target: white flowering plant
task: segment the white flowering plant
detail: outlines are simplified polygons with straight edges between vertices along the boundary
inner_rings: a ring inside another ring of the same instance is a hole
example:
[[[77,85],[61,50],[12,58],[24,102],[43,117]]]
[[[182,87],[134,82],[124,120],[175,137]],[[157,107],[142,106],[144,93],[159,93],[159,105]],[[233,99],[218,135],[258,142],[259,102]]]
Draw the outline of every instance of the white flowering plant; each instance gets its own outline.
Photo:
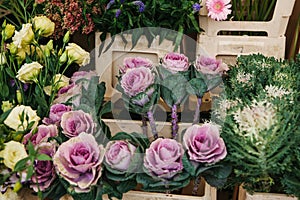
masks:
[[[17,191],[23,183],[27,181],[35,174],[34,167],[34,161],[47,161],[52,159],[42,151],[49,149],[47,145],[40,153],[30,141],[26,144],[21,143],[25,134],[30,132],[35,133],[39,127],[43,118],[49,114],[50,108],[58,94],[60,89],[69,84],[69,79],[65,74],[69,68],[86,65],[90,60],[89,53],[74,43],[69,43],[69,34],[67,33],[64,37],[62,45],[57,45],[54,41],[48,38],[54,33],[54,23],[45,16],[36,16],[23,25],[20,29],[4,21],[1,27],[1,35],[0,92],[0,119],[1,179],[1,190],[4,191],[8,188],[12,187]]]
[[[294,152],[299,142],[299,105],[295,102],[299,101],[299,65],[295,64],[291,61],[278,60],[273,57],[267,57],[260,54],[252,54],[254,55],[240,56],[237,60],[237,64],[228,71],[228,75],[225,81],[226,100],[222,100],[218,103],[219,109],[215,109],[220,118],[225,118],[222,134],[227,145],[228,149],[228,158],[233,167],[233,173],[231,179],[232,183],[244,184],[242,186],[250,192],[286,192],[291,194],[290,190],[284,184],[284,177],[288,174],[297,171],[293,163],[297,162],[295,153]],[[226,115],[222,114],[225,111]]]

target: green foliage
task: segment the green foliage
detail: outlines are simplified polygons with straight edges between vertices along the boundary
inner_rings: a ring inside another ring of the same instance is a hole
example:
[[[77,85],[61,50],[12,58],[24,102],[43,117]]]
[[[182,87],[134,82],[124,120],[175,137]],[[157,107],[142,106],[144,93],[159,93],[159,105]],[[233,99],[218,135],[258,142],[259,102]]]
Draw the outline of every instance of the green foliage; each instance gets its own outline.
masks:
[[[250,0],[233,0],[231,1],[232,7],[232,14],[233,20],[240,21],[264,21],[271,20],[273,15],[273,11],[277,1],[275,0],[254,0],[256,1]]]
[[[97,29],[103,34],[99,37],[103,42],[106,38],[106,34],[109,33],[113,36],[123,32],[131,33],[133,29],[132,44],[133,48],[138,41],[141,35],[145,35],[148,41],[149,46],[155,37],[159,35],[161,40],[168,39],[174,40],[175,49],[177,49],[181,41],[184,34],[195,32],[199,33],[200,31],[197,17],[199,13],[193,10],[193,4],[201,2],[197,1],[176,0],[168,1],[157,1],[153,0],[143,1],[127,1],[117,0],[113,1],[105,0],[100,0],[101,4],[106,6],[102,6],[102,15],[94,16],[93,20]],[[165,31],[158,30],[159,28],[168,29],[176,31],[172,36]],[[140,7],[136,2],[145,5]],[[127,40],[123,37],[125,44],[127,44]],[[155,29],[150,27],[158,27]],[[139,8],[143,7],[143,9]]]
[[[237,61],[237,64],[231,68],[225,81],[225,86],[227,98],[226,100],[231,103],[228,107],[226,117],[221,134],[227,146],[228,153],[227,160],[231,162],[233,167],[232,182],[242,184],[250,192],[256,191],[269,192],[276,188],[283,188],[283,186],[292,185],[295,178],[289,179],[287,174],[294,174],[297,169],[294,164],[296,162],[294,153],[298,146],[299,142],[299,106],[295,102],[299,101],[299,64],[288,61],[277,60],[272,57],[266,57],[260,54],[255,54],[247,56],[240,56]],[[292,193],[292,189],[284,189],[290,193]],[[282,177],[286,177],[282,184]],[[282,191],[272,191],[275,192],[284,192]],[[267,121],[261,121],[267,119]]]

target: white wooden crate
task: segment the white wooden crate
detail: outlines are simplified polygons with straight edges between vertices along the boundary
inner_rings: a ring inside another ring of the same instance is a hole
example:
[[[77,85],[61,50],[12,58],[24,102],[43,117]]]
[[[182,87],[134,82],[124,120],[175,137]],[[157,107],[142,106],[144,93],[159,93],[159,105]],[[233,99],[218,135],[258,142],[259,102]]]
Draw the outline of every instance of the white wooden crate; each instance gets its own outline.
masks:
[[[270,21],[216,21],[208,17],[207,16],[207,11],[204,5],[200,11],[199,22],[201,27],[204,31],[204,33],[198,35],[197,48],[197,53],[198,55],[202,47],[211,56],[234,58],[239,55],[255,53],[261,53],[267,56],[273,56],[279,58],[284,58],[285,50],[285,34],[289,19],[295,3],[295,0],[277,0],[273,16]],[[250,36],[246,35],[242,36],[224,35],[217,35],[221,31],[235,31],[266,32],[268,36]],[[202,0],[202,4],[205,5],[206,0]]]
[[[155,64],[159,64],[159,59],[163,57],[166,53],[174,51],[174,47],[173,42],[169,40],[164,40],[160,45],[158,35],[152,42],[150,47],[148,47],[148,43],[146,38],[143,34],[140,38],[136,46],[132,48],[132,43],[131,34],[124,35],[129,44],[125,44],[120,36],[117,34],[113,43],[107,51],[103,53],[99,57],[99,46],[101,45],[100,34],[98,31],[95,35],[95,59],[96,71],[100,76],[100,80],[105,82],[107,89],[105,97],[110,98],[113,94],[118,92],[113,88],[115,88],[117,80],[115,77],[118,75],[119,67],[123,62],[124,58],[129,57],[134,57],[138,56],[147,58],[151,60]],[[108,37],[105,41],[104,50],[111,41],[112,37]]]

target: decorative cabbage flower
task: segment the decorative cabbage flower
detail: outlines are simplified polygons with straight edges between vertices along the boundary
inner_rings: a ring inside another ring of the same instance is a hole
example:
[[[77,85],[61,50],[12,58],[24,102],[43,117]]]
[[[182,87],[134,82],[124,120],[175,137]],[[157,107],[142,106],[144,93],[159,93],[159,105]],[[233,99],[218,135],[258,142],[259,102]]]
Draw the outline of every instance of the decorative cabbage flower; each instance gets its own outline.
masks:
[[[92,134],[93,133],[94,133],[96,126],[91,115],[82,111],[83,110],[75,110],[77,111],[72,111],[66,112],[62,115],[61,120],[61,125],[63,134],[70,138],[70,137],[74,137],[79,135],[79,134],[83,132]]]
[[[72,108],[73,107],[62,104],[55,104],[50,107],[49,118],[45,118],[43,119],[43,123],[48,124],[60,124],[61,118],[64,113],[72,110]]]
[[[186,71],[190,68],[189,67],[188,57],[187,57],[183,54],[172,52],[170,52],[165,55],[162,61],[162,66],[167,69],[173,73],[176,73],[180,71]]]
[[[33,124],[31,128],[33,129],[37,126],[40,119],[37,115],[35,110],[34,112],[30,106],[18,105],[17,106],[13,108],[9,115],[7,117],[4,122],[4,124],[13,129],[16,131],[23,131],[27,129],[29,124],[33,122]],[[21,114],[24,113],[24,115]]]
[[[40,72],[43,67],[42,65],[37,62],[33,62],[31,63],[26,63],[23,65],[21,67],[18,71],[16,78],[20,80],[21,82],[26,83],[31,83],[39,81],[37,79],[37,78]]]
[[[78,80],[83,79],[90,80],[91,78],[92,77],[97,76],[99,75],[95,72],[97,71],[77,71],[76,73],[75,71],[70,79],[70,83],[76,83]]]
[[[123,66],[120,67],[120,72],[123,74],[129,69],[141,67],[151,68],[150,69],[153,67],[153,62],[147,58],[139,57],[128,57],[123,60]]]
[[[166,138],[167,139],[159,138],[152,142],[150,146],[146,151],[144,159],[144,164],[145,170],[147,170],[152,176],[159,177],[163,179],[170,179],[177,174],[182,172],[183,168],[182,159],[184,152],[182,145],[175,140]]]
[[[55,23],[50,20],[50,19],[45,16],[36,16],[35,18],[34,16],[32,23],[33,21],[33,27],[36,32],[38,32],[39,35],[44,37],[48,37],[53,34],[55,27]]]
[[[208,16],[215,20],[219,21],[228,19],[227,18],[227,17],[231,12],[230,8],[231,8],[230,0],[206,0],[206,5],[208,12]]]
[[[71,83],[73,84],[69,84],[69,85],[62,88],[58,91],[58,95],[56,99],[55,98],[53,102],[54,104],[63,103],[72,103],[72,105],[77,106],[79,106],[80,102],[80,98],[82,94],[82,86],[79,84]]]
[[[190,126],[186,131],[183,137],[183,141],[184,147],[188,150],[189,159],[193,161],[203,163],[207,163],[211,164],[219,161],[226,157],[227,153],[226,147],[224,142],[222,138],[221,138],[219,134],[219,130],[217,126],[210,123],[206,123],[201,126],[197,124]]]
[[[30,186],[35,192],[42,191],[48,189],[55,179],[56,177],[55,167],[54,166],[53,161],[49,160],[35,160],[35,166],[34,164],[35,173],[36,174],[31,177],[31,182]],[[47,142],[48,143],[42,143],[38,145],[38,153],[48,155],[49,157],[53,157],[55,153],[56,149],[55,145],[51,143]]]
[[[12,39],[14,44],[19,48],[22,48],[22,46],[30,44],[34,41],[34,33],[32,29],[32,24],[28,23],[22,25],[22,29],[19,31],[15,31],[15,33]]]
[[[26,151],[24,145],[18,142],[12,140],[6,143],[4,143],[5,147],[0,153],[0,157],[3,158],[3,162],[5,166],[13,170],[17,162],[24,158],[28,156]]]
[[[84,66],[88,64],[89,64],[90,60],[90,54],[88,52],[83,49],[78,45],[74,43],[68,43],[68,46],[66,46],[66,50],[68,59],[69,59],[68,64],[71,64],[73,62],[77,63],[80,66]]]
[[[140,68],[136,68],[128,69],[124,75],[123,75],[121,80],[120,82],[121,86],[124,90],[124,91],[128,96],[132,97],[140,93],[145,91],[148,87],[154,83],[154,75],[149,68],[143,67],[138,67]]]
[[[104,157],[105,151],[103,145],[98,145],[93,135],[85,133],[82,133],[76,137],[71,138],[67,141],[61,144],[58,149],[53,158],[54,164],[59,175],[71,184],[74,188],[77,193],[85,192],[89,192],[92,186],[96,185],[98,181],[102,174],[102,167],[101,165]]]
[[[23,143],[26,144],[27,144],[28,141],[31,141],[33,145],[37,145],[43,142],[47,142],[48,138],[58,136],[58,129],[56,125],[42,125],[44,124],[37,126],[37,132],[33,131],[33,130],[29,133],[24,136]]]
[[[218,60],[214,58],[201,55],[197,58],[195,67],[197,71],[198,71],[204,74],[215,75],[220,74],[218,75],[222,75],[224,72],[229,70],[228,66],[220,60]]]
[[[106,146],[105,162],[113,169],[115,169],[121,171],[127,171],[130,164],[132,158],[136,149],[136,147],[129,142],[127,141],[119,140],[115,140],[117,141],[109,141]]]

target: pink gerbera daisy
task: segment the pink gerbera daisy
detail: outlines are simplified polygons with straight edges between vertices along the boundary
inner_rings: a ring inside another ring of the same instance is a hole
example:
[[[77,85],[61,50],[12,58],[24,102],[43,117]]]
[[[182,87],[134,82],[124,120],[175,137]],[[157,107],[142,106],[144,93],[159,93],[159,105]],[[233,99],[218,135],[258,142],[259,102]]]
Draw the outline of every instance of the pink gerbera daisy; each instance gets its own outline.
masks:
[[[212,18],[213,19],[218,21],[227,19],[227,15],[231,13],[230,7],[231,8],[230,0],[208,0],[206,1],[206,5],[208,12],[208,16]]]

